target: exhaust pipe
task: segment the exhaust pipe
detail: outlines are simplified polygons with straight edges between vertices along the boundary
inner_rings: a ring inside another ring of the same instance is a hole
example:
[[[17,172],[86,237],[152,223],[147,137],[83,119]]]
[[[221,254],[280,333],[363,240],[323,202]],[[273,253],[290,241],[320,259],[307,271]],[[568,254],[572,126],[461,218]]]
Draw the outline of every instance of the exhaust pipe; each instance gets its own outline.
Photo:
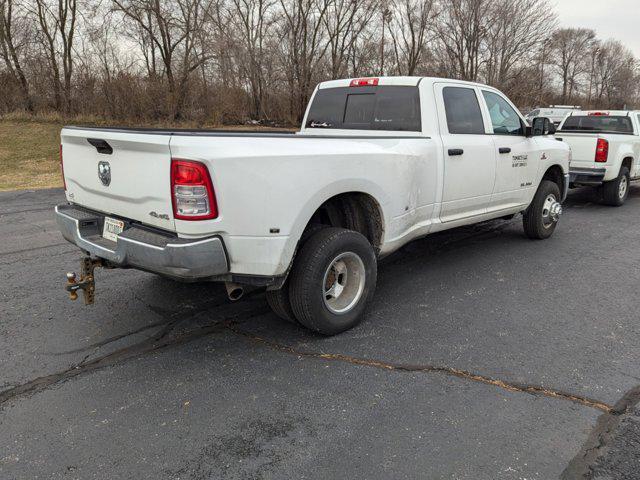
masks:
[[[230,282],[225,282],[225,285],[228,297],[232,301],[237,301],[243,297],[244,293],[244,287],[236,283]]]

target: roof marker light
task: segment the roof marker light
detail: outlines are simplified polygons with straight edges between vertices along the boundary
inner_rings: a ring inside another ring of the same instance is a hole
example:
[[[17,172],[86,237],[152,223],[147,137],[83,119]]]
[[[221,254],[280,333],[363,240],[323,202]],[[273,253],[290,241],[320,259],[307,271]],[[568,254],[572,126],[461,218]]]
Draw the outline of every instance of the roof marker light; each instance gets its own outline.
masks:
[[[350,87],[367,86],[377,86],[379,82],[379,78],[369,77],[371,78],[359,78],[351,80],[350,85]]]

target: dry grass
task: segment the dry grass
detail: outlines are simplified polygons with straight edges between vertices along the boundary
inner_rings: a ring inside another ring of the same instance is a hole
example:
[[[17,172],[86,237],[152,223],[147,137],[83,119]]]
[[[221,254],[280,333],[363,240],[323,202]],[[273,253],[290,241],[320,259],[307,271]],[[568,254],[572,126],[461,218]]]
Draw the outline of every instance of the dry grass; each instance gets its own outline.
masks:
[[[29,189],[55,187],[61,187],[62,183],[59,162],[59,135],[61,124],[54,123],[28,122],[13,120],[0,120],[0,191],[20,189]]]
[[[41,114],[36,117],[20,114],[11,114],[0,117],[0,191],[23,189],[34,189],[62,187],[59,159],[60,130],[64,124],[106,125],[114,123],[103,119],[84,117],[80,117],[63,120],[58,114]],[[165,128],[222,128],[269,131],[288,130],[250,126],[222,127],[218,125],[203,123],[190,122],[177,124],[157,123],[138,126]]]

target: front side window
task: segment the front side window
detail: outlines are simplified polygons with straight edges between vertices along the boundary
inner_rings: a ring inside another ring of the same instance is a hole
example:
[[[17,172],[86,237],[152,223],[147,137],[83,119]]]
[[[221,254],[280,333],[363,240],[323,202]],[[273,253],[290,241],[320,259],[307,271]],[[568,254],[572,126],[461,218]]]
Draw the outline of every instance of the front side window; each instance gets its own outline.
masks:
[[[396,131],[421,131],[421,124],[420,101],[418,87],[412,86],[363,86],[361,87],[344,87],[320,89],[315,95],[307,117],[306,128],[347,129]]]
[[[524,131],[521,119],[513,107],[501,96],[493,92],[483,90],[483,94],[490,114],[494,134],[505,135],[524,135]]]
[[[485,134],[485,129],[481,111],[476,94],[474,89],[470,88],[456,87],[446,87],[442,89],[449,134]]]

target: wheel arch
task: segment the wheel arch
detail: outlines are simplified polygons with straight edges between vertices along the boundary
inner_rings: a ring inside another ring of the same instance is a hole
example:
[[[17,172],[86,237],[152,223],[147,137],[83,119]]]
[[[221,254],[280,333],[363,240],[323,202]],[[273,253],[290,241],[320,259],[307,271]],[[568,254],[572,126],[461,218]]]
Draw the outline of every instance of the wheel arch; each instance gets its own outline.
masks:
[[[542,177],[541,182],[544,180],[548,180],[552,181],[557,184],[561,193],[561,198],[564,198],[566,195],[565,189],[569,186],[565,185],[564,176],[565,174],[562,168],[559,164],[555,164],[548,167]]]
[[[384,240],[384,235],[387,228],[384,207],[386,203],[386,194],[378,185],[367,182],[351,182],[345,181],[327,186],[321,191],[312,196],[302,207],[292,227],[282,260],[284,274],[274,288],[278,288],[284,284],[293,264],[297,252],[302,242],[304,233],[318,220],[321,225],[336,226],[352,229],[361,233],[370,241],[377,254]]]

